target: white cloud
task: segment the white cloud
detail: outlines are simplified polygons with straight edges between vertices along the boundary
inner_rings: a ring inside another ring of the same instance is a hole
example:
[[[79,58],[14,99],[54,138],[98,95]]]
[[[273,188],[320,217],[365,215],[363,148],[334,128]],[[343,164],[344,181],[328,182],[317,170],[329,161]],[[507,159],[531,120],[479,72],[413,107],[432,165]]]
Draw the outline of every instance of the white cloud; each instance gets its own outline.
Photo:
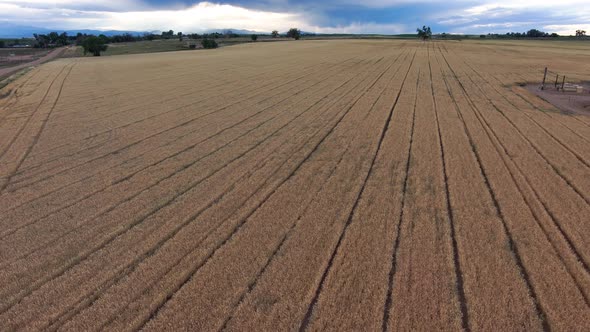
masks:
[[[262,31],[271,31],[275,29],[286,29],[292,26],[302,26],[307,25],[299,14],[294,14],[252,10],[235,6],[201,2],[189,8],[173,10],[115,11],[82,10],[65,8],[58,6],[47,8],[21,6],[14,3],[3,1],[0,5],[0,20],[53,28],[64,28],[73,29],[82,28],[112,30],[137,30],[145,31],[149,30],[170,29],[188,32],[197,32],[215,28],[235,28]]]
[[[293,25],[303,25],[303,20],[298,14],[280,13],[252,10],[236,6],[216,4],[206,2],[202,2],[190,8],[179,10],[160,10],[132,12],[116,12],[105,14],[105,22],[97,27],[103,29],[155,30],[164,27],[169,27],[175,30],[188,31],[201,31],[213,28],[236,28],[260,31],[271,31],[275,29],[286,29]]]
[[[525,26],[530,25],[535,23],[531,22],[503,22],[501,23],[497,23],[477,24],[471,25],[471,27],[476,28],[509,28]]]
[[[520,31],[536,28],[549,32],[554,32],[567,35],[572,34],[582,26],[587,26],[590,16],[590,7],[585,0],[534,0],[517,1],[509,0],[492,0],[479,2],[476,6],[470,5],[462,10],[448,11],[439,15],[438,20],[439,24],[454,26],[463,31],[469,31],[473,33]]]
[[[309,32],[322,33],[351,34],[400,34],[406,32],[407,30],[405,26],[401,24],[389,24],[367,23],[356,22],[348,25],[340,25],[332,27],[308,26],[304,26],[304,30]]]
[[[266,32],[274,30],[285,31],[292,27],[297,27],[307,32],[324,33],[400,33],[404,32],[402,24],[384,24],[355,22],[347,25],[329,26],[321,26],[309,21],[304,15],[293,13],[281,13],[252,10],[236,6],[216,4],[206,2],[202,2],[190,8],[173,11],[167,11],[158,10],[154,11],[138,12],[110,13],[106,19],[107,24],[96,26],[101,29],[128,30],[155,30],[161,27],[167,27],[179,31],[202,31],[217,28],[235,28]]]
[[[83,10],[93,9],[94,10],[104,10],[108,11],[131,10],[145,9],[150,8],[139,0],[78,0],[74,1],[70,0],[0,0],[0,5],[12,5],[24,9],[60,9]]]
[[[478,18],[468,17],[458,17],[456,18],[451,18],[445,19],[438,21],[438,24],[445,25],[461,25],[473,22],[478,21]]]
[[[345,25],[331,26],[322,26],[309,21],[309,16],[296,13],[282,13],[249,9],[231,5],[202,2],[188,8],[174,10],[124,11],[104,11],[71,9],[58,6],[47,8],[20,6],[11,1],[0,0],[0,19],[10,21],[21,21],[27,24],[52,28],[116,30],[126,30],[147,31],[167,29],[186,32],[198,32],[221,28],[233,28],[267,32],[274,30],[285,31],[291,27],[297,27],[305,31],[320,33],[401,33],[405,31],[403,25],[397,24],[383,24],[358,22]],[[37,0],[38,4],[45,4],[45,1]],[[56,4],[68,1],[60,0]]]

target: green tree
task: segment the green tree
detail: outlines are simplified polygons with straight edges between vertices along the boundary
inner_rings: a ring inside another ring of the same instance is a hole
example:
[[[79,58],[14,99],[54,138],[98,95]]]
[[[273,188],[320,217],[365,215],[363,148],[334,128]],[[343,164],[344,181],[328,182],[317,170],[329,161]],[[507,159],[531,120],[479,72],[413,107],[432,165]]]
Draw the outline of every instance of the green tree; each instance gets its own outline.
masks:
[[[5,41],[1,40],[0,41],[0,48],[4,48],[5,46]]]
[[[182,41],[183,35],[183,33],[182,32],[178,32],[177,35],[179,39],[179,41]]]
[[[421,27],[423,28],[417,28],[417,36],[423,40],[430,39],[432,35],[431,28],[426,26]]]
[[[548,34],[544,32],[537,29],[531,29],[526,33],[526,37],[533,38],[545,37],[549,35]]]
[[[253,41],[257,41],[258,37],[256,34],[255,34],[251,35],[252,42]]]
[[[75,44],[79,46],[82,45],[83,40],[86,38],[85,34],[83,34],[79,32],[78,32],[76,36],[76,39]]]
[[[574,34],[578,37],[581,37],[586,36],[586,31],[584,30],[576,30],[576,34]]]
[[[48,47],[50,43],[50,39],[49,36],[42,34],[33,34],[34,37],[36,41],[36,43],[35,47],[43,48],[47,48]]]
[[[104,39],[94,36],[89,36],[82,41],[82,45],[84,52],[84,56],[88,53],[92,53],[94,57],[95,56],[100,56],[102,52],[106,51],[108,46],[105,42]]]
[[[57,46],[63,46],[68,45],[68,36],[66,32],[61,32],[63,33],[59,34],[55,42]]]
[[[279,32],[277,30],[273,30],[271,34],[273,38],[277,38],[279,36]]]
[[[56,32],[50,32],[48,36],[51,44],[55,44],[57,43],[59,38],[59,34]]]
[[[295,28],[290,28],[286,35],[286,36],[290,38],[294,38],[295,40],[299,40],[301,36],[301,32],[299,29]]]
[[[166,32],[162,32],[162,34],[161,34],[164,39],[169,39],[174,36],[174,31],[172,30],[170,30]]]
[[[216,41],[212,39],[210,39],[204,38],[201,43],[203,47],[203,48],[207,49],[211,49],[219,47]]]
[[[109,37],[103,34],[100,34],[98,37],[103,44],[108,44],[110,40]]]

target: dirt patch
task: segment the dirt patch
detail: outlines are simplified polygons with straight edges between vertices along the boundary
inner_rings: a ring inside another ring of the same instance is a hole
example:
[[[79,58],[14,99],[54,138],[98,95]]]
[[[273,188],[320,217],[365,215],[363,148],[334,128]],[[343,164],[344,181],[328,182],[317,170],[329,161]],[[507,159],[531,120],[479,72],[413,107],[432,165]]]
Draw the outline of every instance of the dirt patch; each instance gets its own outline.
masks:
[[[60,48],[54,49],[43,56],[39,58],[30,57],[30,59],[26,58],[30,55],[15,56],[6,58],[9,59],[15,58],[19,61],[5,61],[4,63],[7,67],[0,66],[0,78],[6,77],[23,69],[29,67],[41,64],[54,59],[61,55],[65,49],[69,48],[67,47]]]
[[[547,86],[542,91],[539,84],[530,84],[525,86],[524,88],[548,102],[566,114],[573,114],[590,115],[590,82],[576,83],[575,84],[582,87],[582,93],[557,90],[553,85]]]

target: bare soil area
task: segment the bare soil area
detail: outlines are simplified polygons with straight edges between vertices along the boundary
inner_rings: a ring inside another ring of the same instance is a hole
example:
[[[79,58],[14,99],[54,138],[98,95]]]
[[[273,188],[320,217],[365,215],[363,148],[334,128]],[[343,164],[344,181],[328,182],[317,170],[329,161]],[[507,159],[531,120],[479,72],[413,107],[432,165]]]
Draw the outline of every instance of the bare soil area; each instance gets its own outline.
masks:
[[[553,105],[564,113],[569,114],[590,115],[590,83],[577,83],[575,84],[583,87],[582,92],[566,92],[556,89],[552,86],[545,89],[541,90],[538,85],[527,85],[526,89]]]
[[[56,58],[62,54],[66,48],[58,48],[47,52],[45,51],[40,51],[39,53],[20,55],[16,55],[12,56],[6,55],[0,57],[0,79],[5,78],[25,68],[41,64]]]

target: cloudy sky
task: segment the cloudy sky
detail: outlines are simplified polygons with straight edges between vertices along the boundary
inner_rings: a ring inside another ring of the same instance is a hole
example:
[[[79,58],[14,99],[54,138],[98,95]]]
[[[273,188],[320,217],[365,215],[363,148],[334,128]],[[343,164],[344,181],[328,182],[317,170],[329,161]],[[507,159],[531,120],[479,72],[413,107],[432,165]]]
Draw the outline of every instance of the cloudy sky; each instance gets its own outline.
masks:
[[[297,0],[212,0],[208,2],[185,0],[53,0],[0,0],[0,23],[58,29],[85,29],[149,31],[170,29],[186,32],[199,32],[211,29],[235,28],[268,32],[274,30],[284,31],[291,27],[297,27],[305,31],[329,33],[380,33],[393,34],[414,32],[416,27],[424,24],[432,26],[434,32],[463,33],[477,33],[523,31],[533,28],[563,34],[573,34],[576,29],[590,30],[590,5],[587,0],[482,0],[478,1],[464,0]]]

